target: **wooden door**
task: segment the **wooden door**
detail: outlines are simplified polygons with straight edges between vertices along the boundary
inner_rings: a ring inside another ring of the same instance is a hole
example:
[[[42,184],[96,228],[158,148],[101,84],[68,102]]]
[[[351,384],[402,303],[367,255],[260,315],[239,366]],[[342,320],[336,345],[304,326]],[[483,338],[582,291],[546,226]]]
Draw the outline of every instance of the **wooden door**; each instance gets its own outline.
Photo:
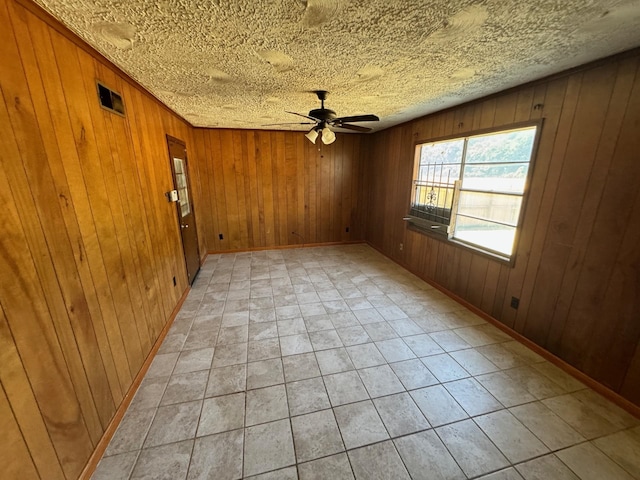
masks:
[[[178,194],[178,200],[176,206],[189,284],[192,284],[200,268],[200,264],[197,234],[188,170],[186,147],[185,143],[167,135],[170,160],[174,183],[174,188]]]

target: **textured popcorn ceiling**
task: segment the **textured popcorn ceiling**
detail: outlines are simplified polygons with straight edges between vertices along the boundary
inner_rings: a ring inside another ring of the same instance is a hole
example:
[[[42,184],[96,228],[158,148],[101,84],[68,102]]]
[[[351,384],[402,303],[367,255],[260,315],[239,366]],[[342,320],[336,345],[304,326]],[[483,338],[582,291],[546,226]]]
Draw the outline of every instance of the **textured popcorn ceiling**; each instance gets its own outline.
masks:
[[[263,126],[268,123],[305,121],[284,111],[305,113],[320,105],[310,90],[321,89],[330,91],[326,104],[340,116],[373,113],[382,118],[380,123],[364,124],[377,130],[640,45],[640,0],[528,0],[434,0],[430,1],[354,0],[36,0],[42,6],[195,126],[218,127],[308,129],[307,125]]]

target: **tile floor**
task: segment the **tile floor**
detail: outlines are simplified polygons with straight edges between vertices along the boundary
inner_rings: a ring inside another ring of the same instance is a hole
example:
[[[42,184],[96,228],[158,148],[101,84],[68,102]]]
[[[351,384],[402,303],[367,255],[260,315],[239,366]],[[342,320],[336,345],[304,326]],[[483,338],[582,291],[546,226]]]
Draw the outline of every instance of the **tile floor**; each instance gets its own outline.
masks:
[[[604,479],[610,480],[640,478],[640,422],[466,309],[363,244],[209,256],[94,475],[94,479],[323,479],[448,479],[483,478],[495,480]]]

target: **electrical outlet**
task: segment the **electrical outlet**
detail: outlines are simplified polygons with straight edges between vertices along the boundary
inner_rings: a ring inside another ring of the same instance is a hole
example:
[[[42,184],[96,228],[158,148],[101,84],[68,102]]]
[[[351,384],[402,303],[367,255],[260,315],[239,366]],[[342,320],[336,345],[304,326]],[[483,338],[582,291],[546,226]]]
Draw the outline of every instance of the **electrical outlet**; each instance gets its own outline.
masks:
[[[402,251],[403,249],[403,243],[400,243],[399,246],[399,250]]]
[[[515,297],[511,297],[511,301],[510,306],[515,309],[518,309],[519,305],[519,298]]]

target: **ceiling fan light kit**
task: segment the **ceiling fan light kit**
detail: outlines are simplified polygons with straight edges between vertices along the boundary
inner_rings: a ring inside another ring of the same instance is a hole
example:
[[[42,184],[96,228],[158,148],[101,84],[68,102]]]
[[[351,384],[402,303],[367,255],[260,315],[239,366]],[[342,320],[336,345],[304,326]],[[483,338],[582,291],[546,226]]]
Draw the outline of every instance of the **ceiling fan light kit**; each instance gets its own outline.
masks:
[[[322,129],[322,142],[325,144],[329,144],[333,143],[336,139],[336,137],[335,133],[326,126]]]
[[[315,127],[305,134],[305,137],[308,138],[311,143],[315,144],[319,134],[318,133]]]

